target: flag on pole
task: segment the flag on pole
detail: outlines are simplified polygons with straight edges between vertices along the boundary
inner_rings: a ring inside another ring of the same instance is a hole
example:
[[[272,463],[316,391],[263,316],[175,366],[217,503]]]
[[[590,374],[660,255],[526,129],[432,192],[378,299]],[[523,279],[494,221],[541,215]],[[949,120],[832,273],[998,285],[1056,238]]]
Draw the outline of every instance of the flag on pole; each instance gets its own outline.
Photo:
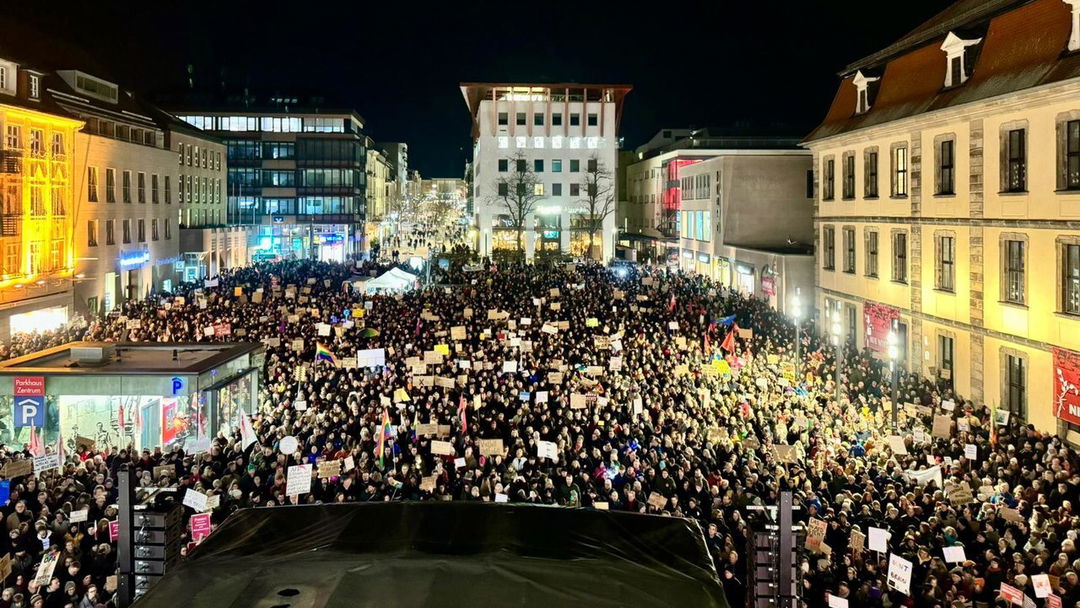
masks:
[[[385,440],[390,431],[390,420],[389,415],[386,409],[384,409],[381,423],[378,431],[377,442],[378,464],[381,469],[384,465],[384,458]]]
[[[704,337],[704,352],[707,356],[710,351],[710,339],[709,335],[711,330],[711,324],[706,330]]]
[[[736,329],[729,330],[729,331],[721,344],[721,349],[728,351],[730,353],[735,353],[735,335]]]
[[[125,414],[124,408],[121,403],[118,407],[118,417],[117,415],[119,429],[123,432],[126,428],[125,418],[124,414]]]
[[[669,313],[674,311],[676,307],[676,300],[674,292],[672,292],[671,297],[669,303]]]
[[[462,433],[467,433],[468,429],[467,425],[466,406],[466,402],[464,394],[462,394],[459,401],[458,412],[460,418]]]
[[[315,361],[324,360],[329,361],[331,364],[336,365],[337,361],[334,355],[323,343],[317,342],[316,347]]]
[[[62,437],[62,433],[58,433],[55,450],[58,457],[58,463],[62,471],[64,465],[65,457]]]
[[[257,441],[257,437],[255,433],[249,417],[248,415],[242,413],[240,416],[240,428],[242,439],[241,449],[246,450],[249,446]]]
[[[44,445],[36,430],[32,422],[31,426],[29,442],[29,449],[32,455],[36,457],[44,455]]]
[[[726,317],[723,317],[713,322],[715,324],[720,325],[725,327],[730,326],[734,323],[735,317],[734,314]]]

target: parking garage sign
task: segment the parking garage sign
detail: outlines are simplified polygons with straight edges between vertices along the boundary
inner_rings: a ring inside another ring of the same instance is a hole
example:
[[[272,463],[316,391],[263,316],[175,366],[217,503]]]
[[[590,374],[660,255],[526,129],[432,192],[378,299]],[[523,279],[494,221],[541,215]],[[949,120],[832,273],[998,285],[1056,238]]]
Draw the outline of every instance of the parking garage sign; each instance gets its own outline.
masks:
[[[45,376],[15,376],[14,381],[14,414],[15,428],[23,428],[33,426],[41,429],[45,423]]]

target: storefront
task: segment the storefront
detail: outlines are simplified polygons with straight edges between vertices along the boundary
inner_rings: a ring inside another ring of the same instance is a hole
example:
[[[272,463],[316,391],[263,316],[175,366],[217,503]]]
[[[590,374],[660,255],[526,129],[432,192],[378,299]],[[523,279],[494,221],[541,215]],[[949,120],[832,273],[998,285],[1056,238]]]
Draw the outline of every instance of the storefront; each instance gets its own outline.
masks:
[[[709,254],[700,252],[696,254],[696,265],[695,270],[698,274],[712,278],[711,256]]]
[[[747,296],[751,296],[755,295],[755,286],[754,267],[744,262],[736,261],[735,266],[736,271],[734,288],[741,293]]]
[[[50,444],[62,435],[66,449],[73,450],[79,437],[93,441],[97,449],[134,445],[137,450],[182,447],[188,451],[204,449],[211,438],[238,428],[240,417],[253,412],[257,402],[259,371],[263,365],[264,348],[258,343],[215,344],[163,344],[118,346],[114,344],[76,342],[0,363],[0,442],[18,445],[28,441],[31,426]]]

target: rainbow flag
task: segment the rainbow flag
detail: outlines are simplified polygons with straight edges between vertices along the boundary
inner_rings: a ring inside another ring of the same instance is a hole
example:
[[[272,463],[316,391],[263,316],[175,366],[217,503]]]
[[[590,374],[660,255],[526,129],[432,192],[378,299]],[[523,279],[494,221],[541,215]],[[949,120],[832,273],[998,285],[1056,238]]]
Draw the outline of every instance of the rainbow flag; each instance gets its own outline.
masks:
[[[385,408],[384,410],[381,423],[377,432],[377,447],[376,449],[379,467],[382,468],[383,464],[385,444],[385,440],[391,429],[390,419],[387,411]]]
[[[329,361],[331,364],[336,365],[337,361],[333,353],[323,344],[317,342],[317,346],[315,356],[315,361],[324,360]]]

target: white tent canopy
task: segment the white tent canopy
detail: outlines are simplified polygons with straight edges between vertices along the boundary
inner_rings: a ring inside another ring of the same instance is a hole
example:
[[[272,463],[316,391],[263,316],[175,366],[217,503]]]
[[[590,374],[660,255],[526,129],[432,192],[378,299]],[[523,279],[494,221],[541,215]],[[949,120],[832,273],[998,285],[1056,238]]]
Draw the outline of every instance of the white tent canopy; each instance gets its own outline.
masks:
[[[399,268],[395,267],[379,276],[370,280],[362,281],[355,281],[354,288],[369,294],[390,291],[406,291],[414,289],[416,285],[417,277]]]

